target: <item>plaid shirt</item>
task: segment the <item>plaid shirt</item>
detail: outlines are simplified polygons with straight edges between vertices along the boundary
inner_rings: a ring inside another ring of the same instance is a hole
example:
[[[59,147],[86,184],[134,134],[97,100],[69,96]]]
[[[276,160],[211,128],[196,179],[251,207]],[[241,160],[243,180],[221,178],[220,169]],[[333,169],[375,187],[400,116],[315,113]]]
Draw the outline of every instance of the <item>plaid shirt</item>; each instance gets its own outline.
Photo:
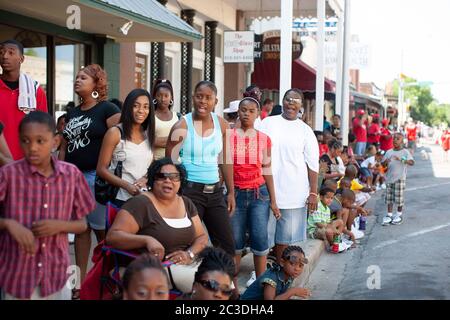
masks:
[[[1,206],[0,217],[6,219],[13,219],[30,229],[34,221],[49,219],[68,221],[81,219],[95,208],[95,201],[88,185],[83,175],[74,165],[53,159],[54,174],[47,178],[42,175],[24,159],[23,159],[0,168],[0,202]],[[7,293],[17,298],[25,299],[30,298],[35,288],[40,286],[42,295],[47,296],[59,291],[63,288],[68,278],[67,269],[69,265],[69,247],[67,234],[63,233],[48,237],[36,238],[35,243],[37,250],[34,256],[28,255],[22,252],[17,243],[6,230],[1,230],[0,235],[0,287]]]
[[[314,232],[317,228],[316,223],[327,224],[331,223],[331,219],[330,208],[324,205],[323,205],[322,201],[319,201],[317,210],[309,214],[308,221],[308,233],[310,233]]]

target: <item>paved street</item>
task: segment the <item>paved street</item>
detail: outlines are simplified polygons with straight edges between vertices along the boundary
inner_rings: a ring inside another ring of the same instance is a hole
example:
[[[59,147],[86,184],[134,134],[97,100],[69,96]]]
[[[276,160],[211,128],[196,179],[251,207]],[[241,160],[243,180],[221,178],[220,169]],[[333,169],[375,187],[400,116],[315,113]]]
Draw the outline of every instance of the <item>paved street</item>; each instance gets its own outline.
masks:
[[[312,299],[450,299],[450,167],[450,163],[443,163],[440,146],[425,145],[415,153],[416,166],[409,169],[407,181],[406,202],[403,225],[397,226],[381,226],[381,220],[386,211],[381,192],[377,193],[371,204],[374,209],[374,216],[370,218],[366,234],[359,247],[348,252],[336,255],[324,252],[307,285],[312,291]],[[380,270],[379,289],[369,289],[367,283],[376,286],[374,270]],[[429,160],[424,160],[419,152],[424,149],[429,156]]]

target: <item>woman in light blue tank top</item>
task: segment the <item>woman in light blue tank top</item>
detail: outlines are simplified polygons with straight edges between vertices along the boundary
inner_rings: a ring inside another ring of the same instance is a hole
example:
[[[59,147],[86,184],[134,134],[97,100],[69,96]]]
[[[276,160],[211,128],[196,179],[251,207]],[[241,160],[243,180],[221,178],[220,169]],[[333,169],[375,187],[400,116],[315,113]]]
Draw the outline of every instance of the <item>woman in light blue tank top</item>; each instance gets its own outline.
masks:
[[[183,194],[192,200],[197,207],[199,215],[207,227],[209,235],[214,246],[220,247],[233,256],[235,251],[229,215],[234,212],[235,204],[233,173],[233,161],[223,161],[227,158],[228,142],[226,138],[226,130],[230,128],[225,120],[213,112],[217,102],[217,90],[213,82],[203,81],[198,83],[195,88],[193,100],[193,112],[188,114],[175,124],[170,133],[166,148],[166,156],[177,162],[178,156],[186,169],[188,182]],[[220,184],[219,170],[221,170],[228,191],[227,198],[228,205],[223,196],[223,189]]]

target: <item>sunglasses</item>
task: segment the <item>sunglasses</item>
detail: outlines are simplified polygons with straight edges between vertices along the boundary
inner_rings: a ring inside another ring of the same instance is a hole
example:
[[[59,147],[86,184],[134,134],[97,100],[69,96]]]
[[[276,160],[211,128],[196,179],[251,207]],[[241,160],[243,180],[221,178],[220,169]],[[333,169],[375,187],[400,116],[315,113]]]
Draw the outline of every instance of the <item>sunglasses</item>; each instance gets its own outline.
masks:
[[[288,256],[284,259],[287,261],[292,265],[297,265],[301,267],[303,267],[309,261],[305,258],[301,258],[297,256]]]
[[[166,180],[168,177],[171,181],[175,182],[179,182],[181,179],[181,177],[179,173],[164,173],[160,172],[160,173],[155,174],[155,179],[158,180]]]
[[[297,98],[287,98],[286,101],[287,101],[289,105],[300,105],[302,102],[302,100]]]
[[[212,291],[216,293],[220,291],[221,291],[222,294],[229,297],[232,295],[233,291],[232,289],[228,288],[220,288],[220,284],[217,281],[213,280],[198,280],[200,281],[196,281],[206,289],[210,291]]]

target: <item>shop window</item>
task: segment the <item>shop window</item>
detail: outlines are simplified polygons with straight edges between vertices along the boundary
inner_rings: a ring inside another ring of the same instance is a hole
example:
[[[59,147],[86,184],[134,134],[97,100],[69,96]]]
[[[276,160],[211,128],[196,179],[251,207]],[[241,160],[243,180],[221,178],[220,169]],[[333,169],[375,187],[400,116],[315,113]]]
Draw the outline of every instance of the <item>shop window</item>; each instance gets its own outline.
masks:
[[[216,33],[215,36],[215,53],[216,57],[221,58],[222,58],[222,34]]]
[[[140,54],[136,54],[135,76],[135,87],[138,88],[147,88],[147,74],[148,74],[147,70],[148,60],[148,56],[146,55]]]

